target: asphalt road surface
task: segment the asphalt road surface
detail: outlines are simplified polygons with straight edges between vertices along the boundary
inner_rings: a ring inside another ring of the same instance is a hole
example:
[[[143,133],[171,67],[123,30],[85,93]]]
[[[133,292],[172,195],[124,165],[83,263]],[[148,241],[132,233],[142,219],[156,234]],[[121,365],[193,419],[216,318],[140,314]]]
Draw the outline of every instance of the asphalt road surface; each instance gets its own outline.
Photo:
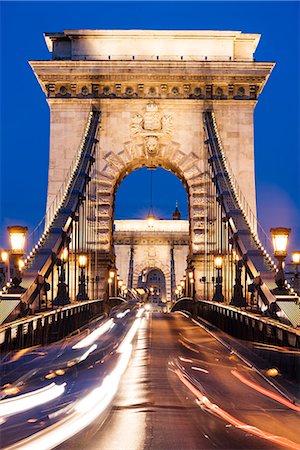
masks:
[[[300,408],[290,403],[252,369],[240,360],[205,330],[180,313],[170,314],[152,313],[143,319],[135,343],[135,347],[130,364],[123,377],[110,414],[103,425],[100,420],[61,445],[59,449],[112,450],[243,449],[266,449],[289,448],[300,449]]]

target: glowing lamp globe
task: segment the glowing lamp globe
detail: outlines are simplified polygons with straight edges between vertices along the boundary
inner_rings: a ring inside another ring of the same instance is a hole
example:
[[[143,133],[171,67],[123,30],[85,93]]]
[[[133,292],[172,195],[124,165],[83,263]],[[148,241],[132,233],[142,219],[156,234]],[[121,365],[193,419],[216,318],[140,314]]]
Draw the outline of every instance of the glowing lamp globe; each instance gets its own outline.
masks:
[[[292,263],[296,265],[300,264],[300,251],[293,251],[292,254]]]
[[[9,226],[11,227],[7,227],[10,239],[11,247],[12,254],[23,254],[26,240],[26,236],[28,229],[28,227],[18,226]]]
[[[274,249],[274,253],[275,257],[283,257],[287,256],[287,251],[286,253],[288,242],[288,240],[291,230],[290,228],[279,227],[277,228],[271,228],[270,231],[272,239]]]
[[[78,258],[79,267],[81,268],[85,268],[87,265],[87,255],[83,254],[80,254]]]
[[[153,215],[148,215],[147,218],[148,225],[149,227],[153,227],[154,226],[155,218]]]
[[[18,262],[18,267],[21,272],[24,268],[25,266],[25,263],[23,259],[19,259]]]
[[[216,269],[220,269],[222,268],[223,260],[222,256],[220,255],[216,255],[214,258],[214,264]]]
[[[1,253],[1,259],[3,263],[6,263],[8,260],[9,256],[8,251],[4,250],[2,250]]]
[[[64,263],[67,262],[69,253],[68,250],[68,249],[66,246],[63,250],[61,257],[61,259]]]

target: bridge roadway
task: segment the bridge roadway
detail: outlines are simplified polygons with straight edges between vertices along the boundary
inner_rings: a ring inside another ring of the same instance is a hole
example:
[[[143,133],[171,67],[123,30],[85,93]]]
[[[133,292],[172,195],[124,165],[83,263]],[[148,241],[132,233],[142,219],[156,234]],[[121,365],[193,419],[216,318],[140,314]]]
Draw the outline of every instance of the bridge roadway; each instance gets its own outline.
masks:
[[[293,405],[285,402],[284,398],[258,374],[234,355],[206,331],[179,313],[171,314],[152,313],[144,319],[138,332],[135,350],[128,368],[123,377],[111,413],[103,425],[99,421],[60,446],[60,450],[82,449],[87,450],[115,450],[238,449],[255,449],[300,448],[300,408],[291,409]],[[181,374],[186,374],[191,384]],[[269,398],[274,393],[276,399]]]

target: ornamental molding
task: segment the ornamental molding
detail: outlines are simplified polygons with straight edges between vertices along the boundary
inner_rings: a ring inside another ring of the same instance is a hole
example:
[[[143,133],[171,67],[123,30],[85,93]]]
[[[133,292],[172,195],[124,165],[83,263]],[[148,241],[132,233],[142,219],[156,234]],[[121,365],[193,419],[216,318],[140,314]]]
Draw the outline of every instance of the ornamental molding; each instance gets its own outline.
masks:
[[[135,114],[131,120],[131,134],[133,141],[143,141],[143,146],[146,159],[157,155],[160,151],[160,144],[170,139],[173,132],[173,123],[171,115],[164,115],[160,113],[158,105],[154,101],[150,101],[146,106],[144,114]]]
[[[168,78],[169,82],[167,84],[164,80],[154,83],[131,83],[130,81],[122,83],[94,83],[86,81],[78,81],[75,83],[70,83],[66,80],[56,81],[55,83],[49,82],[45,84],[45,92],[49,98],[77,98],[81,99],[90,98],[104,98],[113,99],[117,98],[134,99],[177,99],[230,100],[234,99],[245,100],[256,100],[260,91],[260,85],[251,80],[240,79],[236,78],[226,82],[222,78],[214,80],[209,79],[210,83],[204,81],[200,82],[173,82]]]

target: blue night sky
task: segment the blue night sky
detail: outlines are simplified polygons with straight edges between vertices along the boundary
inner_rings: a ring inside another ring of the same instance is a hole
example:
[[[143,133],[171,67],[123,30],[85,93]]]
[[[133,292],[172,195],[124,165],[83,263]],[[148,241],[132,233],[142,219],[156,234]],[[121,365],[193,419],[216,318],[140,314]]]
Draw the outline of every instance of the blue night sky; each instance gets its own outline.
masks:
[[[70,29],[195,29],[239,30],[250,33],[260,33],[262,37],[255,55],[257,61],[275,61],[277,64],[259,100],[255,113],[255,150],[258,215],[260,221],[268,232],[270,226],[288,226],[292,228],[290,251],[297,246],[300,250],[299,113],[299,12],[300,2],[222,2],[1,2],[1,183],[0,246],[7,246],[6,235],[6,225],[23,224],[33,228],[45,213],[48,163],[49,133],[49,112],[45,98],[27,62],[31,59],[49,59],[50,55],[44,41],[43,32]],[[140,170],[128,176],[121,185],[117,195],[116,218],[135,217],[144,217],[149,208],[150,171]],[[153,203],[156,214],[162,218],[170,218],[177,199],[184,218],[188,216],[185,190],[178,179],[170,173],[157,169],[153,174]]]

